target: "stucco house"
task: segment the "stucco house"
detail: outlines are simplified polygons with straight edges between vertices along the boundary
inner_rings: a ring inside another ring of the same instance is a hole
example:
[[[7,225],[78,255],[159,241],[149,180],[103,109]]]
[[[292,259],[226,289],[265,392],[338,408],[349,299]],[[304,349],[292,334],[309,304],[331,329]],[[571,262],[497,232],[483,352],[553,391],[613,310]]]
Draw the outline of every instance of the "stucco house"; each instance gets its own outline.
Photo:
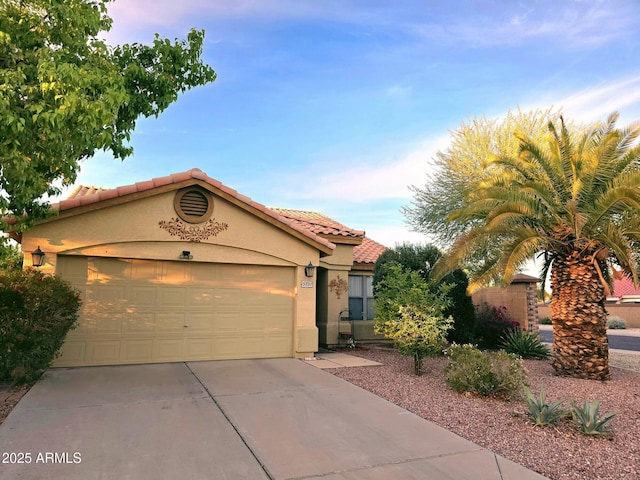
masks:
[[[83,304],[79,326],[69,333],[56,366],[102,365],[270,357],[309,357],[321,347],[339,344],[341,326],[348,317],[358,340],[372,339],[371,280],[375,261],[385,247],[365,237],[365,232],[351,229],[319,213],[265,207],[194,168],[188,171],[112,189],[78,187],[69,198],[54,205],[59,215],[41,222],[18,237],[25,255],[25,265],[31,261],[29,253],[39,248],[46,254],[41,270],[59,274],[81,292]]]

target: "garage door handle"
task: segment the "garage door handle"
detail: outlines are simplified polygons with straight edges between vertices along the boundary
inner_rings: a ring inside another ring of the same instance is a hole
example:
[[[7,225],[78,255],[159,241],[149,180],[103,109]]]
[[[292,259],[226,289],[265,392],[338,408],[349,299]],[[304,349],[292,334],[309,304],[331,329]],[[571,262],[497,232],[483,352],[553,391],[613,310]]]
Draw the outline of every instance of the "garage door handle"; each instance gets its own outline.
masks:
[[[188,326],[190,325],[186,324],[182,326],[185,328],[190,327]]]

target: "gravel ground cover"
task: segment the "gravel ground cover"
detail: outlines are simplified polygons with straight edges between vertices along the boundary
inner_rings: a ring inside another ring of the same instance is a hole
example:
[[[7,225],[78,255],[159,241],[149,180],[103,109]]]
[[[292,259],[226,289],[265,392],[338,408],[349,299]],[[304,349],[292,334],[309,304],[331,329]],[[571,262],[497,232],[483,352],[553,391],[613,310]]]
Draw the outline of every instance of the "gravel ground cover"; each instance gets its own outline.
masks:
[[[554,376],[550,362],[543,360],[524,360],[530,387],[536,395],[544,385],[548,403],[561,398],[568,398],[581,405],[584,399],[601,401],[600,413],[617,412],[617,416],[612,420],[613,432],[612,436],[585,436],[577,432],[569,418],[552,427],[536,427],[527,417],[525,403],[517,400],[508,402],[462,395],[453,391],[445,384],[442,371],[448,361],[444,358],[431,358],[424,361],[425,374],[420,377],[412,375],[412,359],[400,356],[394,349],[383,347],[371,347],[349,353],[382,363],[382,366],[334,369],[328,371],[488,449],[555,480],[584,479],[636,480],[640,478],[640,355],[611,354],[611,364],[625,366],[612,368],[612,381],[599,382]]]

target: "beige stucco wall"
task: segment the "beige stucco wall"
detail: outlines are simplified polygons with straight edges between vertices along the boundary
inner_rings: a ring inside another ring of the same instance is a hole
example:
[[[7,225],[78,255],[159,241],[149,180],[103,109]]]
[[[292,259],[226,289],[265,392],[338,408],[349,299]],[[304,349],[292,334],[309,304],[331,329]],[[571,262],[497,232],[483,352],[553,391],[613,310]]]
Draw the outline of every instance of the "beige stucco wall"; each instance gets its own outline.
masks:
[[[322,346],[334,346],[338,344],[339,318],[342,311],[348,310],[348,276],[353,263],[353,245],[347,244],[336,244],[336,248],[332,255],[324,257],[320,260],[320,266],[323,271],[321,275],[321,282],[319,286],[318,299],[323,298],[321,305],[318,311],[317,323],[319,330],[319,341]]]
[[[317,248],[295,237],[264,220],[220,197],[214,196],[213,219],[228,224],[228,229],[199,243],[179,239],[160,227],[159,221],[169,221],[177,216],[173,206],[175,191],[169,192],[86,212],[80,215],[69,216],[66,212],[58,218],[38,225],[23,234],[22,249],[26,252],[34,251],[38,245],[46,254],[44,272],[55,272],[57,254],[179,261],[179,254],[184,250],[190,251],[194,261],[205,262],[289,266],[296,267],[294,321],[294,351],[296,356],[308,356],[317,350],[318,336],[315,320],[316,306],[315,283],[317,274],[311,279],[304,277],[304,267],[310,262],[318,266],[321,254]],[[313,281],[313,288],[305,288],[309,281]],[[30,255],[25,255],[25,264],[30,262]]]
[[[511,317],[520,324],[520,328],[537,331],[537,323],[534,321],[530,321],[532,298],[531,288],[533,288],[533,299],[535,299],[535,284],[521,283],[513,283],[506,288],[494,287],[482,288],[473,293],[472,298],[473,304],[477,306],[486,303],[490,306],[504,306]],[[538,318],[536,313],[534,318]]]

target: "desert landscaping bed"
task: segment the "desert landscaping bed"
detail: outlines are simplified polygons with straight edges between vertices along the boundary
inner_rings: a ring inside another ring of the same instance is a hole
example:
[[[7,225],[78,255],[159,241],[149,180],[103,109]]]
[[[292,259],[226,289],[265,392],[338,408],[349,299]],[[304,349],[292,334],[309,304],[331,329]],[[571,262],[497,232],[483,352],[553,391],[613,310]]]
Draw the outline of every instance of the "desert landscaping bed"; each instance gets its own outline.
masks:
[[[530,387],[536,395],[544,385],[549,402],[562,398],[572,399],[581,404],[584,399],[601,401],[601,412],[618,412],[612,421],[613,435],[606,437],[588,437],[577,432],[568,418],[553,427],[536,427],[528,420],[524,403],[518,400],[508,402],[462,395],[454,392],[445,383],[441,372],[448,361],[444,358],[425,359],[424,365],[426,373],[420,377],[412,375],[412,359],[400,356],[395,350],[383,347],[371,347],[349,353],[382,363],[383,366],[334,369],[330,372],[486,448],[555,480],[566,479],[630,479],[638,479],[640,452],[640,355],[612,353],[611,364],[624,366],[612,368],[612,380],[606,383],[554,376],[549,360],[524,360]]]

